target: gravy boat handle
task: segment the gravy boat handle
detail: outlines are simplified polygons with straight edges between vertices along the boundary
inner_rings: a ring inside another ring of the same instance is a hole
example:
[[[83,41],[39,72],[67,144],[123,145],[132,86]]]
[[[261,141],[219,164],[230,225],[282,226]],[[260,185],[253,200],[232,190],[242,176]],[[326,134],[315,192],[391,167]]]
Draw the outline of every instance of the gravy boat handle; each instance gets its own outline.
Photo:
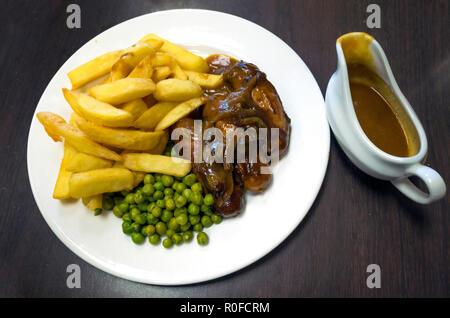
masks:
[[[392,183],[398,190],[411,199],[422,204],[427,204],[440,199],[446,194],[446,186],[443,179],[436,171],[429,167],[420,164],[416,164],[407,169],[407,176],[391,181]],[[424,192],[421,190],[409,180],[409,176],[416,176],[424,182],[427,188],[429,193]]]

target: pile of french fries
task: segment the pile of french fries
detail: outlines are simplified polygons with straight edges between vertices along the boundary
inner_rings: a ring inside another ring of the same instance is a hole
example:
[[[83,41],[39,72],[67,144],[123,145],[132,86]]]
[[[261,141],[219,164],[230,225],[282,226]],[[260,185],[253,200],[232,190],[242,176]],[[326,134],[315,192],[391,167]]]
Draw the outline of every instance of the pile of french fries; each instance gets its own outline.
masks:
[[[72,86],[71,90],[62,88],[63,95],[73,111],[69,123],[56,114],[48,112],[40,112],[36,115],[47,133],[55,142],[64,140],[64,153],[52,198],[58,199],[81,198],[83,203],[91,210],[102,207],[102,193],[130,190],[142,182],[146,172],[159,173],[182,177],[191,171],[191,163],[185,159],[163,156],[169,137],[169,127],[206,102],[202,89],[212,89],[222,84],[223,80],[221,75],[208,74],[209,67],[204,59],[154,34],[148,34],[131,47],[104,54],[80,66],[68,73]],[[92,85],[95,80],[99,85]]]

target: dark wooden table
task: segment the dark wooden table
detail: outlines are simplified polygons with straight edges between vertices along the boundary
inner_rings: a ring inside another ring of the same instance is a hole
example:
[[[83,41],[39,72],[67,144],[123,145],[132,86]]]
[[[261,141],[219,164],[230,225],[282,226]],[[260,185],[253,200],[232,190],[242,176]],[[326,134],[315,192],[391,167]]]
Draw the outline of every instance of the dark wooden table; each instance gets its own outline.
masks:
[[[51,78],[69,56],[92,37],[118,23],[145,13],[175,8],[201,8],[221,11],[241,16],[266,28],[288,43],[302,58],[313,72],[324,94],[328,80],[336,66],[335,40],[339,35],[351,31],[365,31],[371,33],[384,47],[399,85],[411,103],[422,122],[428,137],[429,149],[427,163],[438,171],[449,183],[450,105],[449,1],[375,1],[381,8],[381,29],[366,28],[366,6],[374,1],[313,0],[307,1],[245,1],[229,0],[123,1],[22,1],[2,1],[0,37],[0,123],[0,296],[27,297],[36,296],[89,297],[118,296],[173,297],[281,297],[341,296],[374,297],[450,296],[449,235],[450,228],[449,197],[428,206],[421,206],[406,199],[388,183],[374,179],[357,170],[344,155],[332,136],[328,170],[321,190],[310,212],[298,228],[279,247],[254,264],[234,274],[209,282],[188,286],[164,287],[139,284],[111,276],[92,266],[76,256],[57,239],[43,219],[35,203],[29,185],[26,163],[26,145],[31,118],[40,96]],[[81,29],[69,30],[66,26],[66,8],[69,3],[79,3],[82,11]],[[66,284],[66,266],[73,263],[81,265],[81,289],[67,289]],[[370,289],[366,287],[367,266],[373,263],[381,266],[381,289]]]

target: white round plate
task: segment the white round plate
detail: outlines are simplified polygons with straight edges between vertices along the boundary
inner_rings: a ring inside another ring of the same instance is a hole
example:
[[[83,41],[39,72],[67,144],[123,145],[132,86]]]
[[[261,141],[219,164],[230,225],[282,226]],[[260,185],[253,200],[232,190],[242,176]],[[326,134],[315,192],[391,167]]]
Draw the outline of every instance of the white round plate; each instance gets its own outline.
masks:
[[[29,133],[27,159],[30,184],[37,204],[46,222],[61,241],[81,258],[100,269],[117,276],[139,282],[164,285],[188,284],[214,279],[236,271],[258,260],[280,244],[299,224],[311,206],[322,184],[329,156],[329,130],[325,112],[323,96],[312,74],[298,55],[278,37],[258,25],[236,16],[212,11],[183,9],[158,12],[145,15],[120,23],[97,36],[80,48],[57,72],[45,90],[35,111],[50,111],[69,119],[71,109],[64,99],[61,91],[63,87],[71,87],[66,74],[74,68],[106,52],[130,46],[148,33],[154,33],[203,56],[213,53],[224,53],[255,64],[264,72],[276,88],[282,100],[285,110],[292,120],[292,133],[289,153],[276,167],[273,184],[263,195],[247,195],[246,209],[241,216],[226,220],[205,230],[211,239],[209,245],[202,247],[195,242],[168,250],[151,244],[135,245],[130,238],[122,233],[120,220],[111,213],[105,213],[96,217],[80,202],[64,202],[51,198],[63,151],[63,144],[53,142],[47,135],[34,114]]]

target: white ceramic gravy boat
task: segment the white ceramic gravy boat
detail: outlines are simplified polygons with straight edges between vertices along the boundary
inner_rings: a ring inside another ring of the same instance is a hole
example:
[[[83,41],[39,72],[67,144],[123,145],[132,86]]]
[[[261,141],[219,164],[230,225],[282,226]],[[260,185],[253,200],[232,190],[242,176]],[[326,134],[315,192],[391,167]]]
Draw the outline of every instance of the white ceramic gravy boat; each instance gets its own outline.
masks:
[[[427,152],[427,139],[423,128],[417,116],[409,103],[398,87],[384,52],[379,43],[368,34],[359,32],[345,34],[336,41],[338,62],[337,69],[329,81],[326,93],[326,104],[328,121],[338,142],[346,154],[355,165],[368,174],[376,178],[391,181],[394,186],[405,195],[418,203],[427,204],[442,198],[446,191],[446,186],[441,176],[434,170],[422,164]],[[397,157],[383,151],[373,144],[363,131],[357,118],[352,101],[348,74],[347,63],[356,62],[363,64],[385,81],[398,102],[393,107],[398,112],[402,113],[405,124],[412,132],[414,148],[414,155],[407,157]],[[428,193],[422,191],[409,180],[409,176],[417,176],[424,182],[428,189]]]

